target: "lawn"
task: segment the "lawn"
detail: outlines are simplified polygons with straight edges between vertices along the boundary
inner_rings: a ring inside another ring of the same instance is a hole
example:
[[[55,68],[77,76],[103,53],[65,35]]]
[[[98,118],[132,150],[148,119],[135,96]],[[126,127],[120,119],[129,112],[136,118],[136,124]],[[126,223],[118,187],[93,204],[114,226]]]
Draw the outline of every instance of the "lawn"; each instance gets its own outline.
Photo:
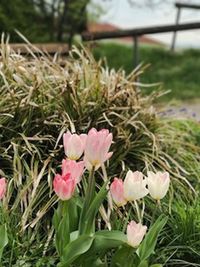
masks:
[[[196,98],[200,98],[200,77],[199,73],[200,67],[200,50],[186,50],[173,53],[166,49],[156,47],[144,46],[140,48],[140,61],[145,65],[150,65],[145,71],[145,74],[141,76],[140,82],[149,83],[155,83],[160,82],[162,90],[172,90],[169,94],[165,95],[162,99],[168,101],[173,99],[184,100],[193,100]],[[103,57],[107,59],[107,63],[109,67],[117,69],[122,68],[129,74],[133,69],[133,51],[132,47],[114,43],[100,43],[92,50],[96,59]],[[151,88],[144,88],[143,90],[147,92],[152,92],[155,88],[155,86]]]

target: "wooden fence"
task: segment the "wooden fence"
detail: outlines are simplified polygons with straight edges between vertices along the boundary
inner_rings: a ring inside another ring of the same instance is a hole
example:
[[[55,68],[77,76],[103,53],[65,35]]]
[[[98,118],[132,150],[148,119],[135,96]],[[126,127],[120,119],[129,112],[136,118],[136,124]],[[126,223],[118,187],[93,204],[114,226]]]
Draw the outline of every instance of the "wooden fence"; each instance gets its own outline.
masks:
[[[105,32],[87,32],[82,34],[82,40],[85,41],[92,41],[106,39],[114,38],[127,37],[133,37],[134,46],[133,51],[134,49],[134,60],[133,58],[134,67],[138,65],[139,59],[139,50],[138,37],[147,34],[153,34],[170,32],[185,31],[185,30],[200,29],[200,22],[195,22],[197,23],[187,23],[174,25],[165,25],[161,26],[145,27],[126,30],[121,30]]]

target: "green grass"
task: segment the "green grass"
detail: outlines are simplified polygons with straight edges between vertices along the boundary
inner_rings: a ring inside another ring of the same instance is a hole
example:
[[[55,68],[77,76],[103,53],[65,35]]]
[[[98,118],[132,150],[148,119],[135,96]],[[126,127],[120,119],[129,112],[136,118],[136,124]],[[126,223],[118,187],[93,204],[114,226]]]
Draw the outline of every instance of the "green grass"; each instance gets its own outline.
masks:
[[[182,100],[191,100],[196,98],[200,98],[200,77],[199,73],[200,67],[200,50],[188,50],[172,53],[166,49],[162,48],[147,46],[140,47],[139,56],[140,60],[144,65],[149,64],[151,65],[145,70],[145,75],[141,76],[140,82],[149,83],[154,83],[161,82],[161,88],[167,91],[168,89],[172,91],[161,99],[165,100],[179,99]],[[114,43],[100,43],[93,50],[95,58],[98,59],[105,57],[109,67],[117,69],[122,68],[129,74],[133,69],[133,50],[132,46],[127,46]],[[143,88],[144,93],[152,92],[156,87],[150,88]]]

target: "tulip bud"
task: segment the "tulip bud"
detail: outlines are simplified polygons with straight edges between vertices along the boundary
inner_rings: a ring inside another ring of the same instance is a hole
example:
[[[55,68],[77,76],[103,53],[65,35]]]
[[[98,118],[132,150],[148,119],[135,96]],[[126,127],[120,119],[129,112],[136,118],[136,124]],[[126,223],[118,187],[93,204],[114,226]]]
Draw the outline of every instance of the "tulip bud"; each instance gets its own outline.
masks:
[[[64,176],[69,173],[71,174],[71,178],[75,180],[77,184],[78,183],[79,183],[84,170],[84,162],[82,161],[77,162],[73,160],[67,160],[69,159],[65,160],[65,158],[62,162],[62,176]]]
[[[97,129],[92,128],[89,132],[86,141],[85,151],[85,155],[84,159],[86,168],[90,170],[91,170],[94,166],[96,171],[106,160],[107,160],[112,156],[112,152],[108,152],[110,148],[112,141],[112,133],[108,133],[110,132],[106,129],[103,129],[99,131],[95,130]]]
[[[133,247],[135,248],[139,246],[143,239],[145,235],[147,230],[147,226],[144,226],[140,223],[137,224],[135,221],[132,221],[128,224],[127,229],[127,236],[128,244]]]
[[[76,184],[76,183],[75,179],[72,178],[70,173],[66,174],[67,175],[62,176],[58,174],[55,177],[53,183],[54,190],[58,197],[62,200],[67,200],[71,198],[75,190]]]
[[[147,174],[147,183],[149,192],[152,198],[156,200],[160,200],[165,197],[169,188],[170,181],[169,174],[168,172],[160,172],[154,173],[150,171]]]
[[[85,146],[85,144],[87,136],[86,134],[76,135],[78,134],[71,134],[69,131],[63,135],[63,140],[65,153],[68,158],[72,160],[78,160],[81,156],[83,153]]]
[[[134,201],[142,198],[148,194],[148,190],[146,187],[146,181],[147,180],[143,179],[143,175],[141,172],[137,171],[133,172],[129,170],[126,175],[124,182],[124,195],[126,200],[129,201]]]
[[[6,189],[6,184],[7,186],[6,179],[5,178],[1,178],[0,181],[0,200],[3,199],[4,195],[5,197]]]
[[[125,205],[127,201],[126,200],[124,197],[124,188],[123,181],[121,179],[115,178],[114,179],[114,180],[111,185],[110,188],[111,195],[113,199],[113,200],[118,207]]]

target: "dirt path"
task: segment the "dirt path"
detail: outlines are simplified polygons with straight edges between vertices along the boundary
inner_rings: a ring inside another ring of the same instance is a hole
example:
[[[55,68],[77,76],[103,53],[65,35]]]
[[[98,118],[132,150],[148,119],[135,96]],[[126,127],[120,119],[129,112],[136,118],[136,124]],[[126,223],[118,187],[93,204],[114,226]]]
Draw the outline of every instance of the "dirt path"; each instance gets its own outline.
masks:
[[[175,105],[170,105],[166,108],[167,107],[160,109],[162,110],[158,113],[162,116],[165,117],[184,118],[191,118],[196,120],[200,122],[200,99],[199,102],[181,102]]]

